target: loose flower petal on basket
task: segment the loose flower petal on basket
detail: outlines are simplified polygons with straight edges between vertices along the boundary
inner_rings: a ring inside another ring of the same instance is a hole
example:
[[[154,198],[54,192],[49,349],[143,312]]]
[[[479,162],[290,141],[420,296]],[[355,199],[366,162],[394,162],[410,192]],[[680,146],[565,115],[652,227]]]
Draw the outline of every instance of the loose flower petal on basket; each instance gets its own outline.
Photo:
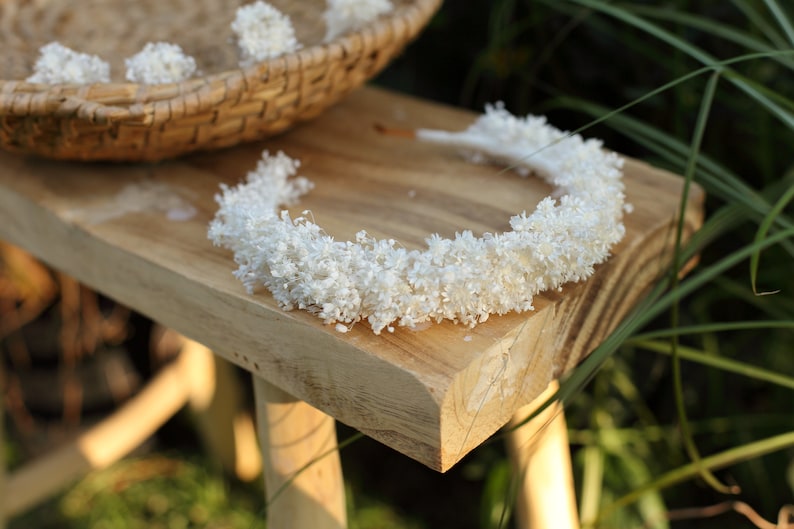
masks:
[[[40,54],[34,66],[34,73],[25,80],[32,83],[55,84],[67,83],[80,84],[86,84],[110,81],[110,65],[97,56],[75,51],[57,42],[51,42],[39,49]]]
[[[288,53],[298,50],[301,46],[296,37],[294,28],[289,17],[268,3],[259,0],[255,3],[242,6],[237,9],[235,18],[231,25],[232,29],[236,36],[241,55],[240,65],[244,67]]]
[[[148,84],[163,84],[184,81],[193,76],[196,71],[196,62],[194,58],[185,54],[179,45],[165,42],[148,42],[141,51],[132,57],[125,60],[126,69],[126,79],[132,82]]]
[[[329,42],[338,36],[353,30],[359,29],[377,18],[391,11],[394,5],[388,0],[327,0],[327,6],[324,16],[326,24],[326,34],[325,41]]]

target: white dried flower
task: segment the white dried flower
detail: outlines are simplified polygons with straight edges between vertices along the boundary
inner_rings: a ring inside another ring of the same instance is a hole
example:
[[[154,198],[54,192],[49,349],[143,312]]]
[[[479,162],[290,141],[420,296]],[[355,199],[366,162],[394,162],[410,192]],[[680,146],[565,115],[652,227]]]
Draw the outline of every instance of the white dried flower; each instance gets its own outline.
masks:
[[[354,241],[336,241],[306,217],[292,219],[286,211],[276,212],[279,205],[293,202],[311,187],[305,179],[287,179],[297,173],[298,163],[280,153],[274,158],[265,153],[258,169],[242,184],[234,188],[222,187],[222,194],[216,197],[220,207],[208,230],[211,241],[232,250],[239,268],[235,273],[250,292],[261,283],[269,289],[280,306],[287,310],[296,308],[311,311],[328,323],[349,324],[366,319],[376,334],[395,325],[413,327],[431,321],[451,320],[473,326],[494,314],[532,310],[532,298],[541,291],[560,288],[564,283],[583,280],[593,274],[594,266],[608,259],[610,248],[624,237],[624,200],[621,157],[603,150],[600,142],[561,132],[537,117],[516,118],[499,105],[488,107],[485,114],[464,132],[418,130],[418,138],[476,151],[489,158],[505,161],[518,169],[531,170],[555,186],[557,199],[545,197],[531,214],[524,212],[510,219],[512,231],[475,237],[470,231],[459,232],[453,240],[431,235],[426,240],[426,250],[405,250],[393,240],[376,240],[361,230]]]
[[[324,15],[326,26],[326,43],[338,36],[353,30],[359,29],[374,20],[378,17],[393,10],[393,4],[388,0],[327,0],[327,5]]]
[[[293,25],[289,17],[268,3],[259,0],[254,3],[242,6],[237,9],[235,19],[230,26],[237,37],[238,46],[241,54],[240,65],[244,67],[250,66],[258,62],[274,58],[284,54],[298,50],[301,46],[296,37]]]
[[[246,232],[249,222],[268,221],[267,217],[276,218],[279,206],[297,204],[298,198],[313,189],[313,183],[302,177],[293,178],[300,165],[299,161],[290,158],[280,151],[274,156],[264,151],[256,169],[248,173],[245,183],[233,188],[221,185],[223,196],[216,196],[216,200],[222,205],[216,215],[216,219],[223,218],[224,222],[216,221],[211,224],[210,237],[217,244],[228,246],[239,243],[242,238],[249,236]],[[246,219],[241,216],[241,212],[250,212],[265,217],[261,219]]]
[[[194,58],[185,54],[179,45],[165,42],[154,43],[150,42],[145,45],[143,49],[131,58],[125,59],[126,71],[126,79],[131,82],[149,84],[163,84],[183,81],[193,76],[196,71],[196,62]]]
[[[29,82],[36,83],[54,84],[67,83],[84,84],[110,81],[110,65],[97,56],[77,52],[57,42],[51,42],[39,49],[40,54],[34,66],[34,73],[25,80]]]

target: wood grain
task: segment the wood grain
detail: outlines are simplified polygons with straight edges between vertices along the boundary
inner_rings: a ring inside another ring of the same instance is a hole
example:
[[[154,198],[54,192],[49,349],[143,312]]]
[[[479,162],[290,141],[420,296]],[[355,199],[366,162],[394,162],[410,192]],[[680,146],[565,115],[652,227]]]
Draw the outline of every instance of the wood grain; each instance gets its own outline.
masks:
[[[217,207],[213,199],[221,183],[236,184],[254,167],[263,149],[282,150],[302,160],[302,172],[317,186],[292,212],[310,209],[316,221],[336,238],[348,238],[364,227],[373,235],[394,238],[411,249],[433,232],[447,236],[466,228],[478,233],[505,230],[511,215],[533,207],[550,189],[536,178],[523,179],[492,166],[470,164],[444,148],[377,134],[374,125],[461,129],[474,119],[470,113],[367,87],[314,121],[270,141],[155,165],[65,164],[0,154],[0,237],[25,248],[53,266],[195,340],[313,406],[437,470],[444,471],[506,423],[517,409],[533,400],[556,376],[573,367],[607,335],[639,298],[669,260],[682,183],[678,177],[629,159],[626,168],[627,195],[636,210],[626,218],[627,236],[591,279],[536,298],[535,312],[495,317],[473,329],[448,323],[376,336],[362,323],[343,335],[305,312],[280,310],[266,291],[248,295],[230,272],[235,268],[230,254],[208,243],[205,230]],[[695,187],[686,208],[686,235],[697,228],[701,220],[702,193]]]

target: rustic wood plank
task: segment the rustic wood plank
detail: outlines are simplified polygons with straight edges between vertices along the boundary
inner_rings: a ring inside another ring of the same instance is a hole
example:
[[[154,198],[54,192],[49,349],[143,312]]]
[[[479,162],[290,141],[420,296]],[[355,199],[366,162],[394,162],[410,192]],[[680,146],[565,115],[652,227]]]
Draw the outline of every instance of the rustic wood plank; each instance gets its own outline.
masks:
[[[678,177],[632,160],[626,166],[627,194],[636,211],[626,218],[627,236],[590,280],[536,298],[535,312],[495,317],[473,329],[447,323],[374,336],[363,323],[342,335],[305,312],[280,310],[266,291],[248,295],[233,276],[231,254],[208,243],[205,230],[217,207],[213,199],[220,183],[235,184],[254,167],[264,147],[302,159],[302,173],[317,185],[293,212],[311,209],[317,222],[336,238],[349,237],[364,227],[373,235],[396,238],[409,248],[417,247],[433,231],[449,237],[457,230],[500,231],[507,228],[509,216],[534,206],[550,189],[535,178],[523,179],[489,166],[471,165],[444,148],[377,134],[373,125],[461,129],[474,119],[470,113],[367,87],[314,121],[271,141],[154,165],[70,164],[22,158],[0,153],[0,238],[24,247],[53,266],[199,342],[309,404],[433,468],[444,471],[506,423],[517,409],[531,401],[555,378],[572,367],[605,337],[638,299],[668,260],[682,183]],[[687,206],[686,233],[692,233],[700,224],[702,194],[696,187]]]

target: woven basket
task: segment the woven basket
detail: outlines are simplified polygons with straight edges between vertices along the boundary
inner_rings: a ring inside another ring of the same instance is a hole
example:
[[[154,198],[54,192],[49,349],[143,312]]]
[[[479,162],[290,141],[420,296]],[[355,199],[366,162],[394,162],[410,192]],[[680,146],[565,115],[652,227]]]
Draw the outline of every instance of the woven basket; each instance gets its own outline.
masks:
[[[323,44],[325,0],[270,0],[271,4],[291,17],[302,50],[243,69],[238,66],[238,53],[230,27],[237,8],[251,0],[0,0],[0,147],[13,152],[28,153],[56,159],[91,160],[160,160],[199,150],[215,149],[271,136],[301,121],[311,119],[383,69],[420,31],[440,5],[442,0],[393,0],[394,11],[359,30]],[[151,40],[178,43],[188,55],[193,56],[204,76],[178,83],[151,85],[116,82],[86,85],[46,85],[23,82],[32,72],[39,48],[52,40],[79,51],[98,55],[111,64],[111,77],[124,78],[124,58],[132,56]]]

